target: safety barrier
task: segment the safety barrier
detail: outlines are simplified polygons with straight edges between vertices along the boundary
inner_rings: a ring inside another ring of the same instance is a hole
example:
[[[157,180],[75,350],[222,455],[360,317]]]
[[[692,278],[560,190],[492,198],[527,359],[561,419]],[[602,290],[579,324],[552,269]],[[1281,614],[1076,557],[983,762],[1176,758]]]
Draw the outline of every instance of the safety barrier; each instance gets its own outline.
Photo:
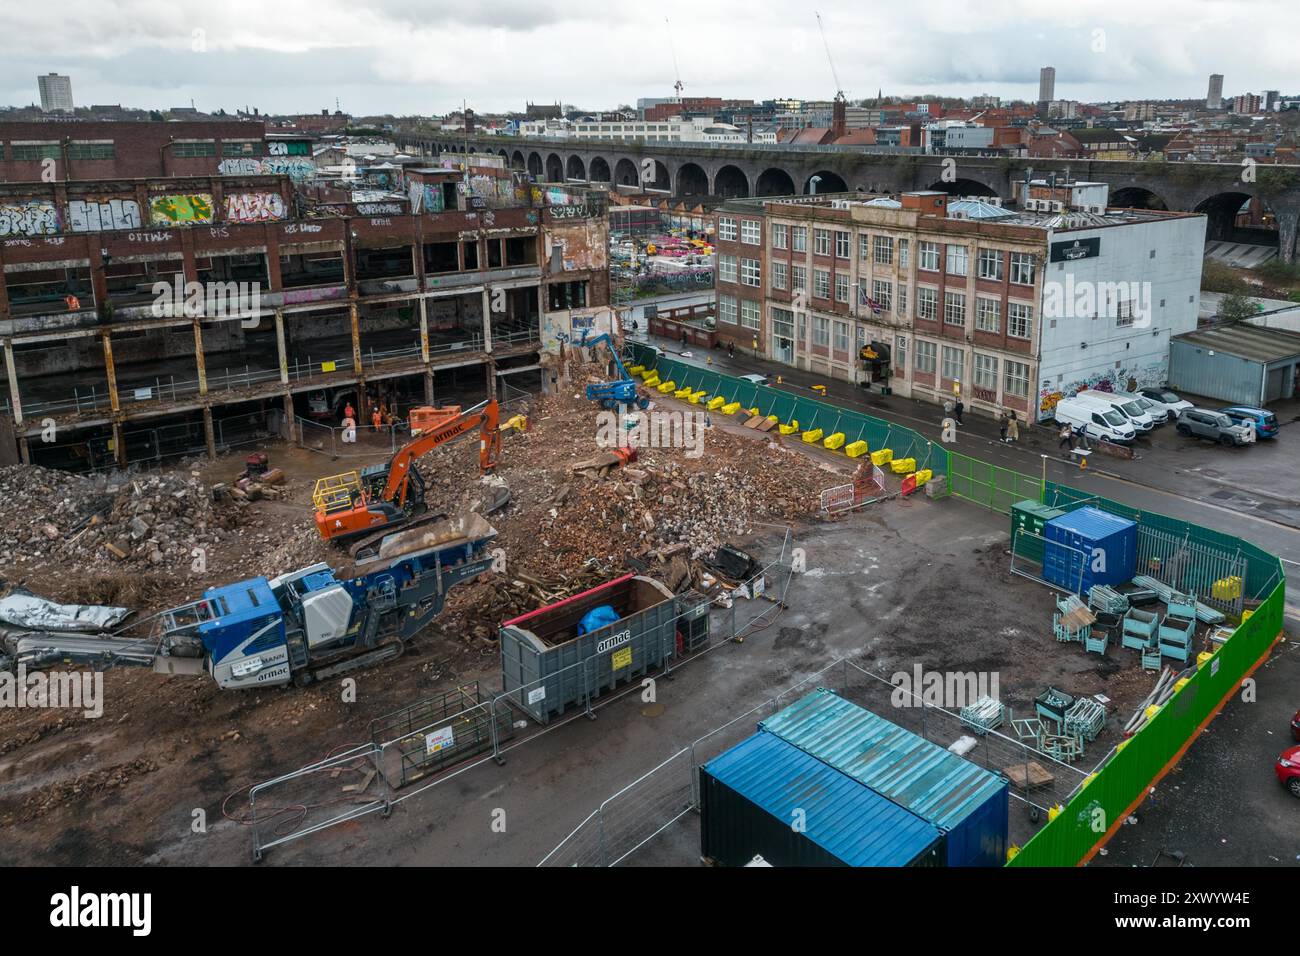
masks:
[[[918,470],[930,469],[936,476],[949,472],[949,454],[946,449],[913,430],[858,411],[842,408],[824,401],[787,391],[777,386],[762,385],[668,358],[655,348],[638,343],[629,343],[630,365],[640,365],[655,370],[660,381],[674,381],[677,388],[703,392],[712,399],[723,398],[722,406],[738,402],[741,410],[756,409],[762,417],[774,416],[784,425],[797,421],[802,432],[821,430],[826,436],[843,433],[842,450],[864,440],[871,451],[890,448],[895,459],[914,458]]]
[[[1199,549],[1238,554],[1245,559],[1244,592],[1248,604],[1256,605],[1217,651],[1201,660],[1195,675],[1133,736],[1119,745],[1067,804],[1009,861],[1012,866],[1071,866],[1087,862],[1175,762],[1271,648],[1282,629],[1285,598],[1285,581],[1281,563],[1276,557],[1240,539],[1164,515],[1143,511],[1048,481],[1043,499],[1051,506],[1073,508],[1088,504],[1139,522],[1139,527],[1172,535]]]
[[[948,491],[951,495],[970,501],[1003,514],[1010,514],[1012,504],[1028,499],[1038,501],[1042,493],[1042,481],[1028,476],[949,451]]]

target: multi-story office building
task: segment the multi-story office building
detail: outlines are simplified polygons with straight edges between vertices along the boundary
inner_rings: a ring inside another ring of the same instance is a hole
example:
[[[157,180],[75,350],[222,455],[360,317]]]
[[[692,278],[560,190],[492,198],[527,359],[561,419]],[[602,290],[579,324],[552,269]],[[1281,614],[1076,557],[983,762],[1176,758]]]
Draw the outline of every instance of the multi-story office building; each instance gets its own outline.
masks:
[[[1195,328],[1206,217],[1202,215],[1107,209],[1104,184],[1031,183],[1023,209],[1014,211],[983,200],[950,201],[944,192],[912,192],[893,197],[834,196],[731,200],[716,209],[718,335],[789,365],[860,384],[887,383],[898,393],[935,402],[959,393],[970,407],[991,414],[1010,408],[1029,420],[1049,418],[1058,398],[1086,387],[1163,384],[1167,370],[1169,336]]]
[[[1212,110],[1218,110],[1222,108],[1223,102],[1222,98],[1223,82],[1224,77],[1220,74],[1210,74],[1206,102],[1206,108]]]

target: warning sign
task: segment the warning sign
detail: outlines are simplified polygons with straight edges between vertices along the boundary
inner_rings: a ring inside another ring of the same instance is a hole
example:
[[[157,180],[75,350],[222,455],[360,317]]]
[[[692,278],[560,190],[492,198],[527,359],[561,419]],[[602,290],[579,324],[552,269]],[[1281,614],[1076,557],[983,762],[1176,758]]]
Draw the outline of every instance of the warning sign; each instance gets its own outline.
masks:
[[[452,727],[445,727],[426,734],[425,738],[427,755],[431,755],[454,745],[454,733]]]
[[[632,649],[628,647],[617,650],[612,656],[612,670],[618,670],[628,666],[632,663]]]

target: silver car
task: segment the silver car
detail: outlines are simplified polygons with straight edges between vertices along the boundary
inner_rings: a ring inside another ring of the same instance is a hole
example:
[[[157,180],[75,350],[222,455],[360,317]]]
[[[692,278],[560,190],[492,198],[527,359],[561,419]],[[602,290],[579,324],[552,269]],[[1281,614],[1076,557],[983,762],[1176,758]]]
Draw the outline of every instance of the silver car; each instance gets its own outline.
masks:
[[[1195,407],[1181,411],[1177,421],[1176,429],[1180,435],[1213,440],[1224,446],[1244,445],[1249,442],[1246,428],[1236,424],[1227,414],[1207,409]]]

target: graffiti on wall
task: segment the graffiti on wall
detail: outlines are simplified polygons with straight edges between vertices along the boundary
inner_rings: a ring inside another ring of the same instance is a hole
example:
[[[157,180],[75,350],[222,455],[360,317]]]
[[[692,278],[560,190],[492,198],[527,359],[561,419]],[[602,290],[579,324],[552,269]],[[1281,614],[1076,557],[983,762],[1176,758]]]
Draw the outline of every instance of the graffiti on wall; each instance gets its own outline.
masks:
[[[302,182],[314,178],[316,169],[312,160],[275,156],[264,158],[231,158],[222,160],[217,168],[222,175],[287,175],[295,182]]]
[[[1064,398],[1072,397],[1081,391],[1090,390],[1107,392],[1132,391],[1142,387],[1162,385],[1167,377],[1168,368],[1166,360],[1156,360],[1145,366],[1110,368],[1092,374],[1085,378],[1057,385],[1047,380],[1042,381],[1040,385],[1039,414],[1041,419],[1052,418],[1057,404]]]
[[[0,237],[19,236],[40,236],[58,234],[62,224],[55,204],[45,200],[30,200],[32,201],[0,202]]]
[[[442,190],[440,184],[424,184],[417,182],[410,182],[408,188],[408,193],[413,213],[425,213],[430,214],[444,211],[444,203]]]
[[[157,195],[150,199],[150,221],[151,225],[172,226],[193,223],[205,224],[213,221],[213,202],[211,194]]]
[[[286,206],[280,194],[261,192],[225,196],[225,221],[237,223],[250,223],[276,221],[286,218]]]
[[[68,204],[68,224],[72,232],[97,232],[124,229],[139,229],[142,224],[139,205],[134,199],[89,199],[87,200],[71,200]]]

